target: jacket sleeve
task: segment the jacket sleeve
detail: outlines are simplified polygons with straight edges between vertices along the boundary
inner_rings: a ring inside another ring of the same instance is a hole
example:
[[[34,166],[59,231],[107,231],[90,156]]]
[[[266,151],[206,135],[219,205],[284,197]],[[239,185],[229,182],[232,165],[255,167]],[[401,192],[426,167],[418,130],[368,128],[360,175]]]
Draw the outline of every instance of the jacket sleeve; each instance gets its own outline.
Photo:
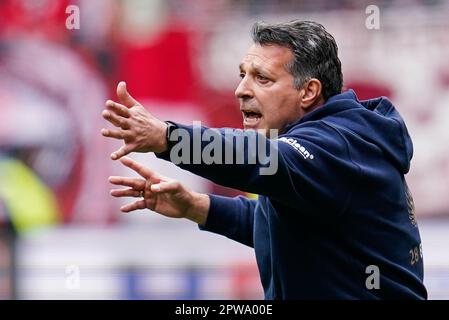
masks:
[[[348,205],[359,169],[352,161],[346,140],[336,129],[324,123],[314,123],[283,135],[275,140],[269,139],[253,130],[225,129],[209,129],[205,127],[177,125],[183,133],[178,139],[178,143],[169,150],[156,156],[175,163],[182,168],[224,186],[269,197],[273,201],[295,208],[300,208],[302,212],[313,212],[322,211],[343,212]],[[210,138],[203,138],[207,129]]]
[[[199,226],[200,229],[216,233],[227,237],[248,246],[253,247],[253,237],[254,215],[254,211],[257,204],[257,200],[251,200],[241,196],[233,198],[220,196],[210,194],[210,207],[205,226]]]

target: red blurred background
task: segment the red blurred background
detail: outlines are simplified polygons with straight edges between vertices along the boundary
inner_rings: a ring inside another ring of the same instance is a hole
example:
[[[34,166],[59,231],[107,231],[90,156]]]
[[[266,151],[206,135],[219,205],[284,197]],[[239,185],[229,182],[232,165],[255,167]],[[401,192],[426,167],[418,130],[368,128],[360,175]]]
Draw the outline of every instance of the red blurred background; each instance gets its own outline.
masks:
[[[108,175],[132,174],[109,160],[109,154],[120,144],[100,137],[100,129],[106,125],[100,116],[106,99],[114,98],[117,81],[126,81],[131,94],[153,113],[163,119],[186,122],[197,120],[214,127],[241,127],[241,117],[233,94],[238,81],[238,63],[249,45],[251,24],[257,20],[282,21],[297,18],[320,21],[335,37],[339,46],[346,88],[354,88],[360,100],[385,95],[393,101],[405,118],[415,144],[415,152],[411,171],[407,178],[415,199],[418,219],[423,221],[425,253],[427,233],[430,297],[449,297],[449,262],[446,254],[440,254],[441,243],[449,243],[443,227],[449,225],[449,199],[446,195],[449,185],[449,70],[448,1],[347,1],[164,0],[77,0],[2,0],[0,5],[0,218],[4,227],[2,254],[5,270],[13,271],[3,286],[4,297],[43,298],[65,297],[70,298],[260,298],[261,292],[252,251],[225,240],[202,234],[186,223],[169,221],[153,214],[121,216],[117,211],[121,203],[109,197]],[[196,190],[232,196],[241,192],[215,185],[146,155],[133,155],[136,159],[167,175],[174,176]],[[78,265],[88,286],[74,291],[64,286],[66,265]],[[380,29],[368,29],[366,24],[368,5],[376,5],[380,11]],[[79,9],[79,29],[67,29],[67,23],[73,12],[65,10],[72,4]],[[164,249],[155,247],[149,252],[136,241],[145,243],[164,242]],[[44,275],[49,269],[59,274],[58,281],[49,281]],[[168,235],[177,233],[189,239],[183,245]],[[113,246],[119,239],[126,239],[120,246]]]

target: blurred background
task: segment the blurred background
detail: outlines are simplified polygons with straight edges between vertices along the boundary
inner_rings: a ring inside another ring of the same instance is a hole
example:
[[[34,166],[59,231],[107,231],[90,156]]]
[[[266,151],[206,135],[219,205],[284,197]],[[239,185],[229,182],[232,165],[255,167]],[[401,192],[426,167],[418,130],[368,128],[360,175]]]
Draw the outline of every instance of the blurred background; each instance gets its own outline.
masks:
[[[299,19],[319,21],[337,38],[346,87],[354,89],[361,100],[384,95],[393,101],[406,120],[415,148],[411,171],[407,178],[414,197],[424,250],[425,282],[431,299],[449,299],[449,37],[449,1],[439,0],[365,1],[281,0],[0,0],[0,299],[261,299],[263,295],[252,249],[217,235],[199,231],[194,223],[161,217],[147,210],[126,215],[119,214],[119,206],[127,202],[109,197],[108,175],[134,175],[130,171],[108,157],[121,143],[101,137],[100,129],[108,124],[100,117],[106,100],[114,99],[117,82],[125,79],[131,94],[160,119],[190,123],[194,119],[215,127],[241,127],[241,117],[233,92],[239,80],[238,64],[251,43],[250,28],[257,19],[272,22]],[[197,191],[234,196],[238,191],[221,187],[186,172],[149,154],[135,154],[131,157],[168,176],[175,177]]]

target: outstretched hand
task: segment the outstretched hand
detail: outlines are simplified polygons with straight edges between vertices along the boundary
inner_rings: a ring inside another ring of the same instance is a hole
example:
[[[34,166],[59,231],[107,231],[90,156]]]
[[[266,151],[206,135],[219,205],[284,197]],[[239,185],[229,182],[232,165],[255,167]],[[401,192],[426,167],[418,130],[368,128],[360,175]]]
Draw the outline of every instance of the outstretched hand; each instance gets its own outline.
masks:
[[[130,212],[139,209],[143,209],[147,208],[167,217],[178,218],[187,218],[191,220],[204,225],[206,220],[210,202],[209,197],[204,194],[200,194],[189,190],[176,180],[158,174],[127,157],[122,157],[121,163],[135,171],[142,177],[140,178],[134,178],[115,176],[109,177],[109,182],[115,185],[124,186],[129,188],[111,190],[111,195],[115,197],[142,197],[142,199],[137,200],[121,207],[120,210],[124,212]]]
[[[120,104],[109,99],[106,103],[106,109],[102,113],[102,117],[119,129],[107,129],[103,128],[101,132],[103,136],[123,140],[125,144],[119,149],[111,154],[111,159],[116,160],[132,152],[163,152],[167,149],[166,138],[166,133],[167,127],[166,123],[156,118],[128,93],[125,82],[120,82],[117,87],[117,96],[120,102]]]

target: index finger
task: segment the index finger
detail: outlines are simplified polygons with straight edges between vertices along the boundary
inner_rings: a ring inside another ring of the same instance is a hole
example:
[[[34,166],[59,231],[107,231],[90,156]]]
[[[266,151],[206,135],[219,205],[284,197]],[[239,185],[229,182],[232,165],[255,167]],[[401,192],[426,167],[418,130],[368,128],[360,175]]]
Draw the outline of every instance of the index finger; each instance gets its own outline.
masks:
[[[120,160],[124,165],[135,171],[144,178],[149,179],[153,177],[158,177],[158,175],[153,171],[137,162],[136,162],[130,158],[126,157],[122,157]]]
[[[115,102],[111,100],[107,100],[106,102],[106,106],[109,110],[113,111],[117,114],[123,117],[128,118],[131,116],[129,109],[123,105]]]

